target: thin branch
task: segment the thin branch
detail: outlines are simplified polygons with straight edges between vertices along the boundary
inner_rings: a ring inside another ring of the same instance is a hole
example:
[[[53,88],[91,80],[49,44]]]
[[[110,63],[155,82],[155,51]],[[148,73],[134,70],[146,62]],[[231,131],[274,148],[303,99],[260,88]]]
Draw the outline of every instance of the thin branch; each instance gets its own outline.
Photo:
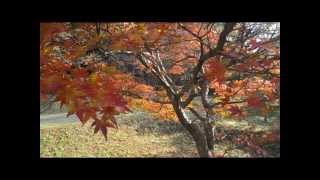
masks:
[[[224,45],[226,41],[226,37],[232,30],[235,25],[235,23],[226,23],[224,27],[224,29],[221,33],[217,44],[216,48],[215,48],[211,50],[207,53],[200,57],[199,61],[197,65],[194,70],[193,75],[193,79],[195,80],[197,76],[200,71],[202,66],[206,60],[217,55],[223,48]]]
[[[200,38],[200,33],[202,29],[204,23],[201,23],[201,25],[197,33],[197,34]]]
[[[187,109],[189,109],[198,119],[202,121],[206,121],[206,118],[202,117],[196,110],[191,107],[187,107]]]
[[[182,102],[182,107],[184,108],[189,105],[192,100],[196,97],[200,95],[198,93],[194,93],[194,91],[192,91],[192,92],[184,102]]]
[[[258,43],[258,46],[261,47],[263,45],[267,44],[280,40],[280,35],[277,36],[268,40],[264,42]],[[258,47],[252,47],[254,48],[249,48],[248,51],[256,49]]]
[[[157,99],[147,98],[142,97],[141,95],[130,91],[121,91],[125,94],[124,95],[139,99],[144,99],[152,101],[156,103],[165,104],[172,104],[172,102],[170,101],[161,101]]]
[[[242,101],[237,101],[225,102],[227,103],[223,102],[215,103],[215,105],[219,105],[232,104],[243,103],[248,101],[246,100],[240,100]]]
[[[192,41],[197,41],[197,39],[187,39],[185,40],[184,40],[173,42],[164,43],[159,45],[159,47],[168,46],[181,43]]]
[[[198,39],[201,39],[200,36],[199,36],[193,32],[183,25],[181,24],[183,23],[179,23],[178,26],[180,27],[191,34],[192,35]]]
[[[209,34],[210,33],[213,26],[213,24],[211,24],[209,29],[206,33],[199,37],[201,37],[202,38]]]
[[[163,77],[163,73],[162,75],[160,71],[159,73],[159,69],[154,69],[154,67],[150,67],[146,61],[150,61],[148,60],[143,56],[145,54],[137,54],[136,56],[139,61],[148,69],[150,69],[152,73],[155,77],[159,79],[160,82],[166,90],[167,92],[173,95],[177,94],[176,93],[176,92],[166,79]]]
[[[220,35],[217,46],[216,47],[205,54],[201,54],[198,63],[194,69],[193,72],[193,77],[190,83],[195,84],[196,84],[197,78],[197,76],[201,69],[203,65],[206,60],[217,55],[222,50],[224,45],[226,41],[226,37],[232,30],[236,23],[226,23],[224,27],[224,29]],[[182,91],[178,94],[181,96],[184,92]],[[189,86],[189,84],[184,85],[187,86]],[[183,89],[185,89],[184,87]]]
[[[100,23],[96,23],[96,29],[97,35],[100,35]]]
[[[215,103],[215,105],[219,105],[234,104],[243,103],[247,102],[247,99],[244,100],[234,101],[224,103],[224,102]],[[267,102],[267,100],[263,99],[262,98],[261,102]]]
[[[174,62],[171,66],[173,66],[181,62],[190,58],[197,58],[194,56],[189,55],[185,57]]]

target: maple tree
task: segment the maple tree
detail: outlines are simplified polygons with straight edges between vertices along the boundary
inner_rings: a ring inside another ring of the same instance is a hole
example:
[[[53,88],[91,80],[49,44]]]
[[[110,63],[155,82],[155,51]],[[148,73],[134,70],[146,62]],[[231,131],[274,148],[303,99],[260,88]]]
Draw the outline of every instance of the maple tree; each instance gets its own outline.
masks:
[[[68,108],[68,116],[75,113],[83,124],[91,120],[96,134],[100,130],[107,139],[108,128],[117,128],[116,115],[127,112],[134,107],[143,108],[157,114],[162,118],[167,118],[180,122],[190,134],[195,142],[200,157],[214,157],[215,124],[218,116],[232,116],[243,119],[254,109],[259,110],[262,116],[267,116],[274,106],[279,106],[280,88],[280,27],[278,23],[139,23],[123,22],[125,23],[40,23],[40,98],[46,99],[52,98]],[[197,99],[201,101],[201,106],[192,105]],[[191,118],[191,113],[196,118]]]

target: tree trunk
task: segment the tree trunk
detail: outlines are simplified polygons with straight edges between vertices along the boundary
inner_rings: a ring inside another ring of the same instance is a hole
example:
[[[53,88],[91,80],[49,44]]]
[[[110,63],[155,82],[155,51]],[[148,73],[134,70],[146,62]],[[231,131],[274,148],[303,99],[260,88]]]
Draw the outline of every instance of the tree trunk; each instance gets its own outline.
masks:
[[[180,95],[178,95],[177,90],[175,86],[173,86],[173,81],[166,72],[165,68],[163,66],[159,57],[159,56],[154,58],[157,62],[157,66],[151,69],[152,74],[157,78],[166,91],[168,96],[171,100],[171,103],[181,124],[182,124],[190,134],[194,140],[200,157],[212,157],[212,152],[208,149],[213,149],[213,142],[211,139],[212,134],[210,134],[208,130],[201,130],[199,124],[194,123],[190,121],[186,113],[184,108],[188,105],[182,105],[182,101]],[[147,62],[146,57],[142,54],[138,54],[137,57],[144,66],[148,69],[150,68]],[[209,122],[207,117],[207,123],[205,127],[210,128],[208,125]],[[207,137],[211,138],[207,141]]]
[[[212,127],[212,126],[207,120],[205,123],[204,121],[204,126],[205,134],[209,150],[213,152],[214,148],[213,150],[214,146],[214,127]]]
[[[204,128],[206,138],[208,147],[211,152],[213,152],[214,148],[214,128],[216,128],[212,126],[209,121],[210,119],[214,114],[214,113],[211,106],[212,106],[209,102],[208,96],[210,91],[209,82],[207,79],[203,78],[200,82],[200,90],[202,105],[206,112],[206,117],[201,119],[203,120],[202,121]],[[204,70],[205,69],[202,69],[202,73],[205,73]],[[214,92],[213,93],[214,95]]]
[[[208,145],[206,136],[205,134],[201,129],[199,125],[191,122],[190,121],[186,114],[184,109],[181,106],[181,105],[178,100],[174,100],[173,105],[175,111],[178,118],[181,123],[186,129],[190,134],[195,142],[198,153],[200,157],[213,157]],[[213,148],[213,143],[212,146]]]
[[[198,134],[192,131],[190,131],[188,132],[192,135],[197,147],[198,152],[200,157],[205,157],[209,158],[213,157],[212,152],[209,148],[207,142],[206,143],[206,138],[203,134],[199,135],[196,135]]]

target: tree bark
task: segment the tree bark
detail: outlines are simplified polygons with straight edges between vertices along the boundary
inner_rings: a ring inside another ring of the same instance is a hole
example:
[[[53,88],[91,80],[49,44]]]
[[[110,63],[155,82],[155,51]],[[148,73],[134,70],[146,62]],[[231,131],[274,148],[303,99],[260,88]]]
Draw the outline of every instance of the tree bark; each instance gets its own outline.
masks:
[[[172,104],[176,113],[177,116],[182,125],[183,125],[190,134],[195,142],[198,153],[200,157],[204,157],[209,158],[207,157],[212,157],[212,154],[210,150],[209,149],[205,133],[203,132],[198,124],[191,122],[185,112],[185,109],[183,109],[181,104],[178,98],[176,97],[175,97]]]
[[[205,134],[207,142],[208,148],[212,153],[214,149],[214,127],[212,127],[212,126],[207,120],[205,123],[204,121],[204,126]]]
[[[213,117],[214,113],[212,109],[213,106],[214,105],[209,102],[209,98],[208,97],[210,89],[209,86],[209,81],[204,78],[201,78],[203,79],[199,81],[200,85],[200,89],[201,101],[206,113],[206,117],[204,118],[202,118],[202,125],[203,123],[206,138],[208,147],[211,152],[215,151],[214,150],[214,132],[215,126],[212,126],[211,122],[210,124],[210,119]],[[204,69],[202,69],[202,73],[205,74]]]

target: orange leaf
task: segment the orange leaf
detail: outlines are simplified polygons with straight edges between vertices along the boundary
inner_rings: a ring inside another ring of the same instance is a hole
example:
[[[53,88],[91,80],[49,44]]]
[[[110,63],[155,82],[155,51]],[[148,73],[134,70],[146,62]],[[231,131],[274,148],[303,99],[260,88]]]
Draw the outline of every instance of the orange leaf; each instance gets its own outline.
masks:
[[[225,78],[225,73],[226,71],[225,66],[216,59],[208,63],[207,71],[206,75],[207,79],[211,81],[213,80],[217,80],[218,82],[222,82]]]
[[[180,65],[176,65],[172,67],[168,72],[175,75],[179,75],[184,73],[185,72],[185,68],[184,68]]]
[[[74,77],[79,78],[83,77],[87,77],[88,73],[84,68],[78,68],[74,70],[73,71],[72,73]]]
[[[255,108],[260,107],[262,106],[262,103],[260,97],[259,97],[255,95],[251,96],[247,99],[248,106],[253,107],[257,107]]]

